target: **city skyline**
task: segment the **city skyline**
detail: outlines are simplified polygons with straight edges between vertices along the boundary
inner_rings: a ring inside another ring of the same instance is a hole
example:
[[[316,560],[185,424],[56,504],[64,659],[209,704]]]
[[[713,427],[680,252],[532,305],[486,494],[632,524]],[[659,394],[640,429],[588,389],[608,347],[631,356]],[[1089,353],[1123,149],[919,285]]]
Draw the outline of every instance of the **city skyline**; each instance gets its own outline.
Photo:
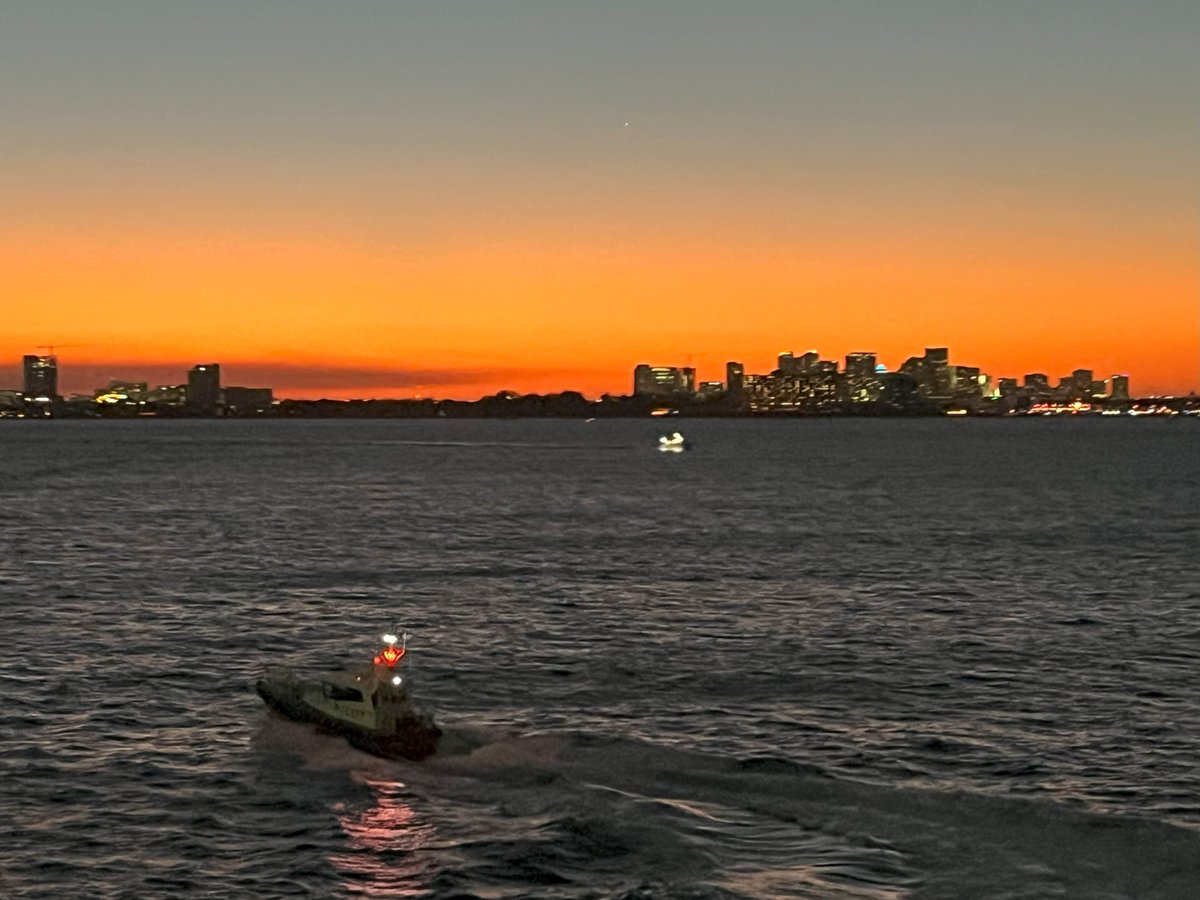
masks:
[[[222,378],[222,364],[211,360],[188,368],[185,382],[159,383],[116,378],[87,392],[63,396],[57,356],[24,355],[22,390],[0,389],[0,418],[295,418],[299,417],[406,418],[579,418],[681,415],[686,417],[759,416],[1001,416],[1052,415],[1155,416],[1200,415],[1200,396],[1139,396],[1127,374],[1102,375],[1082,366],[1056,378],[1045,372],[1028,372],[1019,377],[997,377],[954,359],[948,347],[926,347],[893,371],[868,350],[850,353],[841,361],[823,358],[817,350],[780,352],[772,369],[755,373],[738,360],[727,360],[724,380],[698,380],[694,367],[637,364],[629,392],[591,397],[571,388],[528,394],[506,389],[476,398],[302,398],[278,396],[272,387],[236,385]]]
[[[522,390],[520,373],[505,381],[503,372],[495,372],[495,389],[473,390],[474,382],[450,383],[429,377],[440,373],[403,370],[412,384],[400,385],[391,384],[386,371],[373,371],[365,367],[337,369],[320,363],[310,368],[297,363],[285,366],[221,362],[222,367],[244,383],[267,383],[270,378],[282,376],[282,384],[273,387],[278,396],[296,399],[408,399],[426,397],[469,401],[504,390],[522,393],[555,393],[571,389],[589,396],[629,394],[629,373],[636,364],[627,362],[619,372],[599,382],[610,386],[595,391],[570,382],[569,375],[544,374],[534,380],[535,388]],[[112,381],[140,381],[163,386],[185,381],[187,371],[197,364],[196,360],[174,363],[71,362],[69,354],[59,376],[62,396],[90,394]],[[784,350],[747,364],[739,354],[715,353],[708,355],[722,362],[703,366],[694,365],[694,354],[685,359],[660,360],[655,364],[695,369],[695,384],[723,379],[730,360],[742,361],[748,371],[768,373],[777,368],[780,355],[792,352]],[[1010,378],[1022,379],[1033,371],[1055,379],[1067,377],[1081,365],[1078,359],[1061,372],[1051,367],[1035,365],[1025,371],[994,372],[975,365],[995,381]],[[883,354],[861,350],[861,343],[851,345],[860,349],[840,354],[818,354],[823,358],[842,360],[866,352],[877,359],[887,372],[897,372],[916,350],[911,347],[894,359],[885,359]],[[0,390],[19,390],[23,379],[21,365],[0,361]],[[349,377],[355,380],[357,387],[323,390],[321,385],[332,378]],[[1144,381],[1127,369],[1091,367],[1104,378],[1120,375]],[[64,359],[54,345],[44,345],[20,355],[44,355]],[[1146,390],[1145,396],[1185,396],[1193,390],[1177,391]],[[209,352],[199,356],[226,359],[222,354]],[[956,354],[955,365],[966,356]],[[427,384],[416,380],[426,375]],[[806,352],[820,353],[815,347]]]
[[[1092,368],[1076,367],[1068,374],[1055,376],[1045,371],[1027,372],[1019,376],[998,376],[952,358],[949,347],[925,347],[922,355],[910,354],[899,367],[888,367],[873,351],[854,351],[841,360],[824,358],[818,350],[780,352],[770,368],[756,373],[739,360],[727,360],[722,379],[701,379],[693,366],[638,364],[633,367],[631,391],[602,393],[601,397],[683,398],[732,400],[744,411],[796,408],[815,409],[878,402],[896,389],[915,392],[925,399],[951,405],[992,400],[1055,401],[1061,403],[1099,399],[1126,401],[1137,399],[1128,373],[1099,374]],[[523,396],[522,392],[505,389],[475,398],[416,396],[409,398],[359,396],[350,398],[277,396],[273,387],[245,387],[222,380],[221,362],[197,363],[187,369],[185,383],[176,378],[139,381],[136,376],[112,377],[84,391],[69,391],[62,387],[58,356],[27,354],[22,357],[20,387],[0,386],[0,394],[9,406],[16,402],[37,407],[66,400],[94,399],[97,404],[151,405],[186,408],[193,413],[212,415],[227,407],[262,410],[277,400],[347,399],[356,400],[420,399],[458,402]],[[528,394],[532,396],[571,394],[587,396],[570,386],[559,385],[553,390]],[[896,382],[896,376],[909,380],[909,386]],[[1183,399],[1195,399],[1196,392],[1189,392]],[[1145,400],[1164,395],[1142,394]]]
[[[730,5],[703,0],[567,9],[536,1],[481,5],[328,4],[212,2],[187,8],[126,2],[26,4],[5,11],[0,37],[0,75],[7,89],[5,215],[0,220],[0,284],[12,310],[0,337],[0,382],[15,383],[13,361],[53,344],[72,370],[63,387],[82,391],[115,376],[156,382],[216,353],[235,378],[295,396],[476,397],[500,390],[622,392],[637,361],[671,360],[714,378],[731,354],[759,372],[789,343],[839,357],[868,347],[895,367],[916,347],[941,344],[993,374],[1068,373],[1083,360],[1100,372],[1130,372],[1146,393],[1183,394],[1200,387],[1200,280],[1195,261],[1200,199],[1200,8],[1180,0],[1139,7],[1113,0],[964,7],[932,1],[893,5],[831,3]]]
[[[864,378],[910,372],[914,364],[921,369],[928,361],[947,371],[969,370],[973,386],[977,383],[985,396],[1008,381],[1028,386],[1036,382],[1048,388],[1077,380],[1086,371],[1089,382],[1098,374],[1101,382],[1119,378],[1125,385],[1124,396],[1128,397],[1129,372],[1104,373],[1076,366],[1069,373],[1056,374],[1043,369],[1014,375],[997,375],[950,358],[949,348],[925,347],[923,357],[911,352],[900,366],[888,366],[872,350],[847,353],[841,360],[825,358],[816,348],[797,354],[790,350],[780,352],[772,364],[758,371],[739,360],[729,359],[722,366],[721,378],[701,379],[695,367],[688,365],[639,363],[632,367],[633,382],[631,391],[608,391],[590,396],[665,393],[694,394],[721,384],[727,389],[731,377],[757,379],[819,372]],[[221,379],[222,362],[192,363],[182,370],[164,368],[167,378],[140,378],[148,370],[137,367],[120,369],[111,364],[103,369],[112,373],[80,390],[64,388],[64,384],[81,383],[89,376],[77,372],[72,378],[69,365],[64,376],[57,354],[24,354],[10,385],[0,374],[0,392],[23,392],[30,397],[45,393],[58,398],[101,395],[106,389],[119,384],[143,384],[142,390],[182,387],[196,394],[199,377],[204,383],[204,407],[215,406],[218,392],[229,382]],[[524,393],[560,393],[566,391],[588,394],[570,385],[560,384],[549,391]],[[414,397],[374,397],[368,394],[349,398],[327,397],[323,399],[410,399]],[[429,399],[473,400],[481,397],[437,397],[426,395]],[[495,393],[523,393],[504,387]],[[245,375],[253,367],[239,367],[238,374]],[[286,399],[322,399],[290,395]],[[1146,393],[1145,396],[1177,396]],[[274,387],[251,389],[275,391]],[[82,373],[91,373],[93,368],[85,368]]]

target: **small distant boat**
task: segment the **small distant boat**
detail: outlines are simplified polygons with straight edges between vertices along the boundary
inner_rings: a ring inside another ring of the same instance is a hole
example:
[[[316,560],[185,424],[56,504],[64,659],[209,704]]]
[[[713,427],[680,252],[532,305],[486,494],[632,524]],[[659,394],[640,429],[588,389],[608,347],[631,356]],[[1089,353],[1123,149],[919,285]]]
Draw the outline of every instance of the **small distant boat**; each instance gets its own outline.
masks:
[[[383,758],[423,759],[436,751],[442,732],[430,716],[413,705],[404,677],[396,669],[406,654],[407,635],[384,634],[384,646],[374,657],[371,664],[352,670],[329,672],[311,680],[301,678],[286,670],[271,674],[257,682],[257,692],[271,710],[291,720],[315,724],[318,730],[343,736],[356,748]]]
[[[658,450],[665,452],[680,452],[691,449],[691,442],[685,438],[680,432],[675,432],[669,436],[661,436],[659,439]]]

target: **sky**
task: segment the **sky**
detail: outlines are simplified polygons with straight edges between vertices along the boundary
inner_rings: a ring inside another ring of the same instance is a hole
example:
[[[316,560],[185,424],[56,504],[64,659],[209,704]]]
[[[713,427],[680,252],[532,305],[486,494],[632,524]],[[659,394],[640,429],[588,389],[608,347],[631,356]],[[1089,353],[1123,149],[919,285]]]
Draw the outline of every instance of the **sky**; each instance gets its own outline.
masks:
[[[780,351],[819,350],[826,359],[872,350],[892,369],[928,346],[949,346],[952,361],[999,376],[1129,373],[1135,394],[1200,391],[1200,5],[1193,0],[1003,0],[978,4],[947,0],[639,0],[635,2],[216,0],[7,0],[0,12],[0,387],[20,388],[20,356],[55,347],[63,392],[88,392],[114,378],[178,384],[196,362],[221,362],[224,383],[272,387],[282,397],[476,397],[498,391],[629,393],[635,364],[695,365],[700,379],[721,379],[727,359],[770,372]]]

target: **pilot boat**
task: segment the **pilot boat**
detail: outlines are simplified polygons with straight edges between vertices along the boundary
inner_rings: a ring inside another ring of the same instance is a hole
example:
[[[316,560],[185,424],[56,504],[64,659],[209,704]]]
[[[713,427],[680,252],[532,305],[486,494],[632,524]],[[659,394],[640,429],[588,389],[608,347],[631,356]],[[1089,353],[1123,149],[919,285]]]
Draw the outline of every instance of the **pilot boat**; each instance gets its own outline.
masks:
[[[680,432],[676,431],[671,436],[661,436],[659,439],[658,450],[665,452],[680,452],[691,449],[691,444]]]
[[[442,732],[431,717],[413,704],[405,679],[398,667],[406,652],[407,635],[384,634],[382,638],[384,645],[369,664],[356,669],[324,673],[314,680],[302,679],[287,669],[272,673],[257,682],[257,692],[272,711],[291,720],[316,724],[320,731],[343,736],[356,748],[380,757],[420,760],[435,752]]]

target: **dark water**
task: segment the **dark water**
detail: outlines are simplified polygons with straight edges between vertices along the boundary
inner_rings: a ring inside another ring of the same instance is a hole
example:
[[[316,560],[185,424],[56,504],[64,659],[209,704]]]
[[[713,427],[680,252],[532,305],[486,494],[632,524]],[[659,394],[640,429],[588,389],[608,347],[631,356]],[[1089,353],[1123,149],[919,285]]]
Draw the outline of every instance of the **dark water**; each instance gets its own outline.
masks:
[[[903,421],[684,422],[695,451],[658,454],[656,422],[13,422],[0,426],[0,696],[0,897],[360,896],[1102,898],[1200,897],[1200,423],[1188,421]],[[267,717],[251,685],[271,664],[315,671],[361,663],[393,624],[412,633],[410,684],[447,730],[483,743],[474,753],[414,763],[379,761],[307,728]]]

